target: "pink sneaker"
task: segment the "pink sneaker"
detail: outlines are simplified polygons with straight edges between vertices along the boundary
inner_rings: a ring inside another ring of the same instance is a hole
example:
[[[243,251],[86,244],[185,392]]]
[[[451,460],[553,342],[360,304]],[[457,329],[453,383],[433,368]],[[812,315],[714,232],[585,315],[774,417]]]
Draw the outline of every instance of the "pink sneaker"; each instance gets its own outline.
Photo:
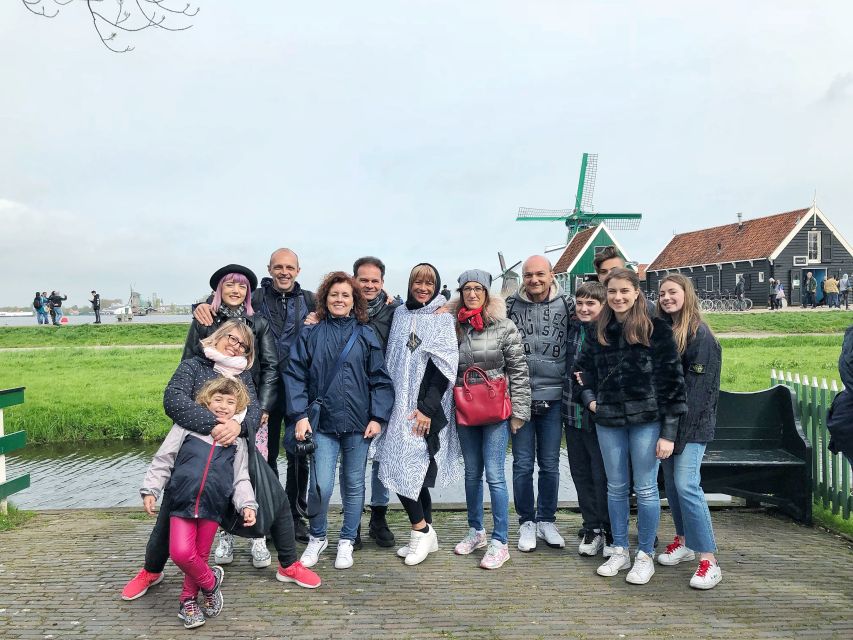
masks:
[[[134,600],[143,596],[149,588],[158,584],[163,580],[163,573],[150,573],[143,568],[134,578],[127,583],[122,592],[121,596],[123,600],[130,601]]]
[[[454,551],[456,555],[467,555],[473,552],[474,550],[485,547],[487,544],[486,533],[484,529],[479,531],[473,528],[469,528],[468,534],[455,546]]]
[[[493,539],[489,544],[486,552],[480,563],[480,567],[486,569],[498,569],[510,559],[508,549],[508,545]]]
[[[276,579],[281,582],[286,582],[295,583],[303,588],[314,589],[321,585],[321,580],[318,574],[305,567],[300,561],[297,561],[286,568],[279,566],[276,576]]]

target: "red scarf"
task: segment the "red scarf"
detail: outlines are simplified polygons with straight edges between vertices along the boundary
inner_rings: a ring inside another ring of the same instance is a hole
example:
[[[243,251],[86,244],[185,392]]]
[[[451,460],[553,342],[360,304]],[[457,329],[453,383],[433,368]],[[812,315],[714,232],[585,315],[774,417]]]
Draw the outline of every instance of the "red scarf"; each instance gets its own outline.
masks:
[[[472,326],[475,331],[482,332],[485,327],[482,315],[483,307],[472,310],[470,310],[463,306],[461,306],[458,312],[457,318],[461,325],[467,322]]]

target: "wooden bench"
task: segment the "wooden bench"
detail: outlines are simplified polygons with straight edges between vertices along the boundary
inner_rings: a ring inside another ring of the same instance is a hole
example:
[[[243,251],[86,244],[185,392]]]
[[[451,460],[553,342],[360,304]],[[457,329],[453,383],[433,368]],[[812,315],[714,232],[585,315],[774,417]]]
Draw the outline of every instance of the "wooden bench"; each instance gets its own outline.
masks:
[[[798,406],[793,392],[781,384],[766,390],[746,393],[721,391],[718,406],[715,440],[708,444],[701,467],[702,487],[706,493],[719,493],[745,498],[747,505],[756,506],[763,503],[773,505],[800,522],[812,524],[812,448],[800,425]]]

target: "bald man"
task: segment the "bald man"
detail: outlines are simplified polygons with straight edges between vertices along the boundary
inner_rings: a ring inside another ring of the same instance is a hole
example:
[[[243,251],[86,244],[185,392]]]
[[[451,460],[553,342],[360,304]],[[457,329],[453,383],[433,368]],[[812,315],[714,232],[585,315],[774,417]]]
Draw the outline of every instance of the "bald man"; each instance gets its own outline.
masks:
[[[532,396],[531,419],[512,435],[514,501],[520,524],[518,549],[523,552],[534,551],[539,538],[551,547],[563,548],[565,543],[555,524],[559,482],[559,460],[562,431],[560,404],[566,377],[569,320],[574,313],[575,303],[572,297],[565,294],[555,279],[551,263],[544,256],[534,255],[525,260],[522,267],[522,284],[518,292],[507,299],[508,315],[518,327],[529,368]],[[538,497],[534,504],[533,464],[538,462]]]

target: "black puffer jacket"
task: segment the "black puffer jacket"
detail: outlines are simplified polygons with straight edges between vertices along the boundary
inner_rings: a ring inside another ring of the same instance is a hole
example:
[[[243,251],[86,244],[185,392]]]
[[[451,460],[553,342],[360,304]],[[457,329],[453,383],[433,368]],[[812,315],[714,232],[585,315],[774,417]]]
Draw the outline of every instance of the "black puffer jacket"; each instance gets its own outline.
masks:
[[[839,363],[839,373],[845,388],[835,397],[827,417],[827,426],[831,435],[828,449],[834,453],[841,452],[853,462],[853,324],[845,332]]]
[[[196,403],[195,398],[204,383],[221,375],[214,370],[212,361],[201,355],[181,362],[166,387],[163,402],[165,412],[172,421],[184,428],[207,436],[219,423],[213,413],[206,408]],[[243,421],[241,435],[245,436],[250,423],[256,431],[259,427],[261,410],[258,401],[251,373],[247,371],[242,373],[238,377],[247,387],[250,400],[246,417]]]
[[[384,352],[388,342],[391,326],[396,308],[400,306],[400,301],[392,300],[390,304],[384,304],[374,316],[370,317],[367,324],[372,328],[378,338]]]
[[[594,334],[586,338],[573,370],[581,373],[583,384],[575,387],[575,397],[587,409],[593,400],[597,403],[594,419],[598,427],[615,427],[661,421],[660,437],[675,442],[680,418],[687,410],[684,379],[681,362],[669,324],[662,319],[652,318],[653,330],[649,348],[641,344],[630,345],[625,342],[621,324],[613,319],[606,329],[607,346],[601,345]]]
[[[313,292],[302,289],[297,281],[290,292],[282,293],[275,289],[271,278],[265,277],[258,288],[252,294],[252,305],[255,313],[267,319],[277,348],[279,376],[283,375],[287,365],[291,347],[295,342],[304,326],[304,320],[309,313],[315,310],[316,300]]]
[[[229,319],[235,319],[243,321],[252,331],[255,342],[255,356],[251,369],[252,378],[258,393],[260,405],[263,411],[270,412],[279,398],[277,392],[279,378],[278,367],[278,356],[274,336],[266,319],[256,314],[250,317],[228,318],[223,314],[217,313],[211,326],[200,325],[194,318],[189,329],[182,356],[182,360],[186,360],[195,356],[204,356],[204,350],[199,341],[208,337]]]
[[[714,438],[717,408],[720,386],[720,376],[722,360],[721,347],[708,326],[704,322],[699,325],[696,334],[688,343],[682,359],[682,365],[685,381],[687,405],[687,413],[681,416],[674,451],[675,455],[682,454],[686,443],[710,443]]]

